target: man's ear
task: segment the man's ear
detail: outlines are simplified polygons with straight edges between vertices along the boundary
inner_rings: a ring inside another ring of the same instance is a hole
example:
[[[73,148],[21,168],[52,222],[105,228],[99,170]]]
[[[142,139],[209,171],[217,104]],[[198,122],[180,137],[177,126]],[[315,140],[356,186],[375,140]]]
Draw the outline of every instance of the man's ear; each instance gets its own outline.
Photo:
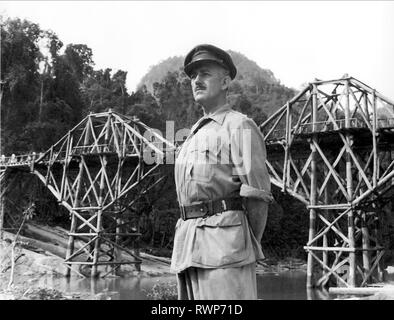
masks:
[[[228,89],[230,85],[231,79],[229,75],[227,75],[223,77],[222,83],[222,87],[224,90]]]

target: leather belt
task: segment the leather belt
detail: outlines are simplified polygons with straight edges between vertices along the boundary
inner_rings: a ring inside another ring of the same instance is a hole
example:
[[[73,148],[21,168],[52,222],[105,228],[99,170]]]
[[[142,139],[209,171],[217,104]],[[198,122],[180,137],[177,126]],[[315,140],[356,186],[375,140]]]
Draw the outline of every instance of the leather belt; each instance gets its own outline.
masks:
[[[226,199],[220,199],[212,201],[208,201],[197,204],[189,205],[180,205],[181,218],[184,220],[210,216],[219,213],[230,210],[243,210],[242,199],[240,198],[228,198]]]

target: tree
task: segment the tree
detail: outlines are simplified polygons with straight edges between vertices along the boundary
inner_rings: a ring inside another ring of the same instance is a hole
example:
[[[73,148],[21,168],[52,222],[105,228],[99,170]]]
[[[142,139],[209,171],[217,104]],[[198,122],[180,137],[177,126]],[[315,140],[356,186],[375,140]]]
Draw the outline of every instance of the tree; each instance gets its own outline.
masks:
[[[92,74],[93,68],[93,62],[92,58],[93,54],[90,48],[83,44],[68,44],[64,54],[65,61],[66,59],[67,65],[72,69],[72,74],[76,77],[77,81],[81,83],[88,76]]]
[[[126,85],[127,71],[119,70],[111,76],[112,69],[108,68],[104,70],[95,70],[85,76],[84,80],[81,87],[86,108],[84,113],[91,112],[102,112],[111,109],[122,114],[127,114],[130,107],[129,95],[127,91]]]
[[[141,120],[145,124],[153,128],[161,130],[162,133],[165,128],[165,120],[162,116],[161,111],[155,98],[147,91],[146,86],[142,86],[140,89],[132,93],[128,99],[128,104],[129,106],[126,113],[127,116],[134,116]]]
[[[7,19],[1,29],[1,64],[3,87],[2,111],[2,148],[1,153],[9,153],[19,151],[15,148],[23,148],[23,145],[14,145],[14,138],[18,137],[19,133],[27,122],[34,120],[39,96],[39,64],[43,58],[38,45],[39,40],[43,37],[43,33],[37,24],[25,20],[15,19]]]
[[[86,109],[81,89],[81,85],[87,77],[91,76],[93,69],[92,49],[83,44],[71,44],[67,46],[63,54],[59,54],[63,44],[54,32],[40,29],[39,25],[26,20],[14,19],[7,19],[1,29],[1,52],[2,56],[1,65],[3,86],[2,109],[2,154],[21,153],[29,151],[42,151],[46,149],[81,119]]]
[[[202,110],[196,103],[193,98],[191,90],[190,81],[184,72],[172,71],[174,72],[168,72],[162,81],[154,83],[153,88],[154,90],[153,95],[157,100],[164,118],[166,120],[175,122],[175,130],[190,127],[202,116]]]

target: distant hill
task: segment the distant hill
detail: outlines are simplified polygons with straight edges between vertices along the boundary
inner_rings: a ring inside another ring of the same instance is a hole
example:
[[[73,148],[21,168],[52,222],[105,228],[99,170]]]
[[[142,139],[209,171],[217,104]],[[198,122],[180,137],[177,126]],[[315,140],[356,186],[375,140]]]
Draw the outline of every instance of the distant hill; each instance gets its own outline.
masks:
[[[270,115],[278,108],[282,106],[285,102],[296,94],[295,90],[288,88],[280,83],[280,80],[276,78],[271,70],[261,68],[257,63],[251,60],[241,53],[229,50],[237,69],[237,73],[236,77],[232,82],[230,88],[229,100],[236,108],[246,112],[240,105],[245,105],[245,98],[251,107],[261,109],[266,115]],[[175,56],[166,59],[151,67],[147,73],[141,80],[137,87],[137,91],[144,85],[151,94],[154,94],[153,85],[156,82],[161,83],[170,72],[177,72],[182,73],[184,56]]]
[[[235,79],[236,80],[243,85],[254,86],[264,84],[280,84],[280,80],[276,79],[272,71],[267,69],[263,69],[257,65],[257,63],[249,59],[244,54],[229,50],[228,52],[230,53],[237,68],[237,75]],[[182,70],[183,66],[184,56],[175,56],[166,59],[150,67],[149,71],[143,77],[137,86],[138,90],[144,85],[146,86],[148,91],[153,92],[153,82],[161,82],[168,72],[177,71]]]
[[[167,74],[168,72],[177,71],[183,66],[184,57],[180,56],[175,56],[166,59],[162,61],[155,65],[151,66],[148,72],[142,78],[137,86],[137,90],[141,89],[144,84],[149,92],[153,93],[153,83],[157,82],[161,82]]]
[[[237,75],[235,79],[236,80],[244,84],[250,85],[267,84],[280,84],[280,80],[276,79],[272,71],[267,69],[263,69],[255,62],[251,60],[241,53],[229,50],[228,52],[231,56],[235,65],[237,68]]]

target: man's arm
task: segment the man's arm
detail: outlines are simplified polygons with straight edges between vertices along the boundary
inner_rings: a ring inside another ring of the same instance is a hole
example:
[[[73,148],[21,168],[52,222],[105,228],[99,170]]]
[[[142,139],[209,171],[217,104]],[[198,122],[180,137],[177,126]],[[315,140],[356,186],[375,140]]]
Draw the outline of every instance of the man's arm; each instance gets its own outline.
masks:
[[[268,213],[268,204],[265,200],[250,198],[244,198],[244,205],[246,209],[247,213],[247,217],[252,230],[255,237],[260,244],[265,229]]]
[[[247,212],[248,221],[257,240],[260,242],[262,238],[266,224],[268,212],[269,203],[273,201],[270,185],[270,178],[265,164],[266,158],[266,151],[264,138],[254,121],[249,118],[244,118],[238,125],[237,129],[243,131],[244,135],[233,134],[231,144],[232,158],[235,166],[235,170],[241,182],[240,196],[244,198],[244,205]]]

